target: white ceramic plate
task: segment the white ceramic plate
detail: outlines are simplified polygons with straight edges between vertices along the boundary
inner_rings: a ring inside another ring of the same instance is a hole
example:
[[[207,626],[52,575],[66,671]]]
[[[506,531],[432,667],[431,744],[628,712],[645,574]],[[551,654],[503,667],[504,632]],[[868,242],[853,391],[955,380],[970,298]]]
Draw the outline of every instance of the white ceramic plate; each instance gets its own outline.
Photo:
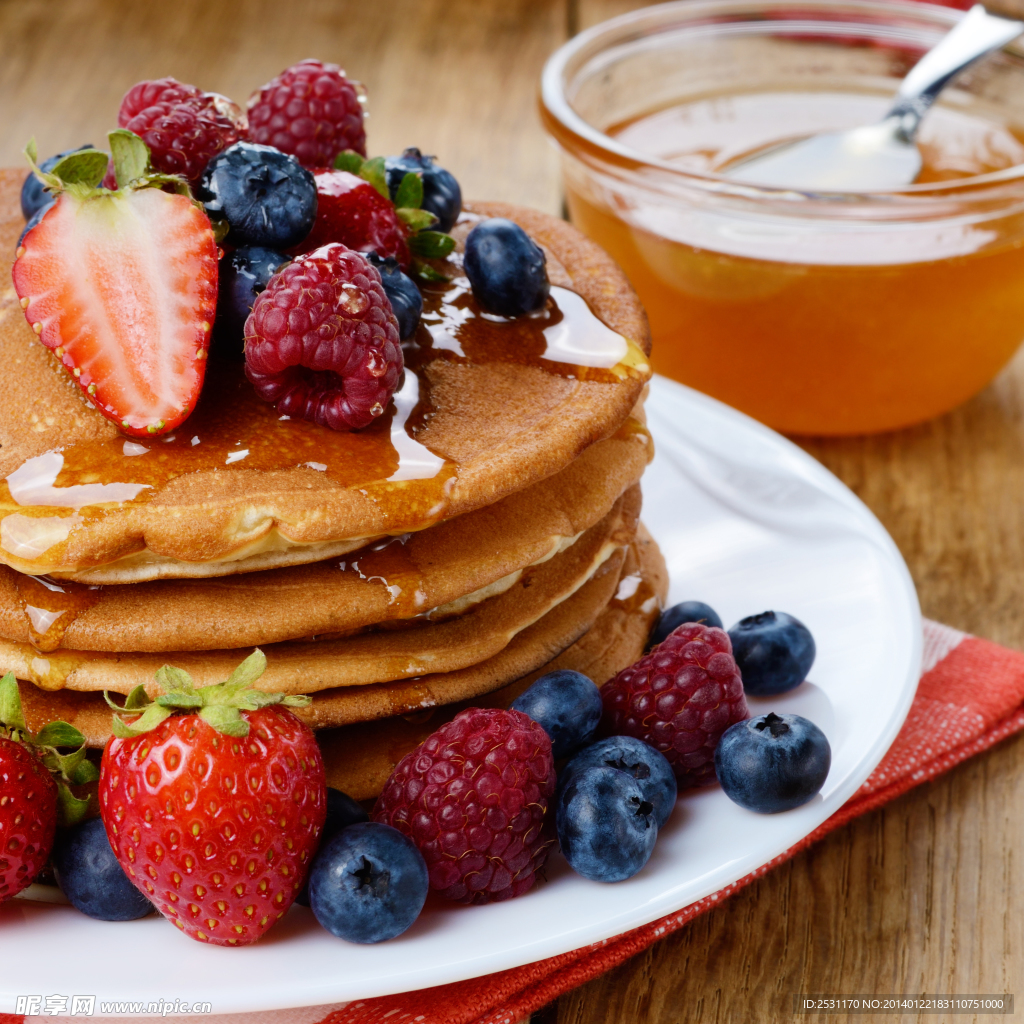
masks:
[[[879,762],[904,720],[916,688],[921,656],[921,621],[916,594],[902,558],[880,523],[845,486],[795,445],[724,405],[667,380],[654,379],[647,410],[658,453],[644,480],[644,519],[665,553],[671,577],[670,603],[697,598],[716,607],[727,626],[746,615],[772,608],[793,613],[809,626],[818,644],[810,681],[783,698],[751,701],[755,715],[771,709],[801,712],[821,726],[832,744],[833,765],[821,795],[800,809],[773,816],[757,816],[731,803],[718,788],[683,795],[644,871],[624,883],[603,886],[575,876],[557,853],[549,861],[547,882],[522,898],[497,905],[430,910],[402,938],[377,946],[357,946],[335,939],[319,928],[308,909],[296,908],[254,947],[237,949],[198,945],[157,916],[131,923],[96,923],[68,907],[9,902],[0,909],[0,1011],[13,1012],[18,994],[92,994],[100,1001],[178,999],[211,1002],[214,1014],[325,1004],[439,985],[536,961],[624,932],[674,911],[738,879],[788,848],[841,807]]]

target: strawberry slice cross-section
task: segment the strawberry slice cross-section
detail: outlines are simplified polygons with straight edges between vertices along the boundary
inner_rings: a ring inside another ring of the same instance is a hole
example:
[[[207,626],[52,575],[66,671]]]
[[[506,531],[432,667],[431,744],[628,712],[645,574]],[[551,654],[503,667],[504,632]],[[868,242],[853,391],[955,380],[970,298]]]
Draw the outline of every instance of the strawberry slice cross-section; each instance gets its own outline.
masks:
[[[204,379],[207,352],[217,299],[217,247],[208,218],[186,194],[173,194],[140,182],[116,191],[76,185],[58,193],[57,201],[21,242],[13,269],[13,282],[28,321],[42,343],[54,352],[97,409],[130,435],[149,436],[175,429],[195,407]]]

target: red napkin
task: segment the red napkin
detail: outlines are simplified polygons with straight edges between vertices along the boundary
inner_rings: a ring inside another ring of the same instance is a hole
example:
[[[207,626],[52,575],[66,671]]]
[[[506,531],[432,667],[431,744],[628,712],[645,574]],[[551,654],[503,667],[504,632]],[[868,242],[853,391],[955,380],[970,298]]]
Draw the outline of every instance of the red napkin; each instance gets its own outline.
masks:
[[[546,960],[480,978],[419,991],[339,1005],[245,1014],[202,1016],[206,1024],[514,1024],[562,994],[602,974],[664,937],[850,819],[881,805],[1024,728],[1024,655],[938,624],[925,621],[923,673],[908,718],[885,758],[848,803],[804,840],[769,863],[722,890],[661,919],[614,938]],[[24,1024],[23,1016],[0,1014],[0,1024]],[[47,1016],[47,1020],[76,1024],[82,1017]],[[114,1018],[90,1018],[113,1024]]]

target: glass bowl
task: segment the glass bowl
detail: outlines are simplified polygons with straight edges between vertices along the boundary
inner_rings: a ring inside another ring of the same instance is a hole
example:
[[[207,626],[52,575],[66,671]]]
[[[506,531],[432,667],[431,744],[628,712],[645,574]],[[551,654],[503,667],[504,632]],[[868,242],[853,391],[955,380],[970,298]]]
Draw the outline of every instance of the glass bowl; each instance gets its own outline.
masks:
[[[813,194],[743,185],[718,173],[728,160],[780,138],[850,127],[882,115],[905,72],[961,17],[961,12],[924,3],[817,0],[781,4],[760,0],[684,0],[635,11],[580,34],[550,57],[542,76],[541,116],[561,150],[570,219],[619,261],[647,308],[654,337],[654,368],[788,433],[838,435],[884,431],[919,422],[951,409],[984,387],[1011,357],[1024,335],[1024,52],[1012,45],[971,68],[943,93],[920,135],[930,179],[894,192]]]

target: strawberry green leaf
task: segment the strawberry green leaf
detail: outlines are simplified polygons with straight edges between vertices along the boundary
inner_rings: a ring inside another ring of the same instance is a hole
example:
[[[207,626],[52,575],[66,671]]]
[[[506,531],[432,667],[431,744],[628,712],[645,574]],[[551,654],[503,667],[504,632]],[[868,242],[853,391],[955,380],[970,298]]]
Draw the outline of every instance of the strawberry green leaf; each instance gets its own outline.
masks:
[[[262,651],[257,648],[233,670],[227,681],[227,685],[240,685],[246,688],[250,687],[265,671],[267,663],[266,657]]]
[[[50,172],[43,172],[37,163],[37,150],[34,136],[26,146],[23,152],[32,169],[33,174],[45,187],[47,191],[56,192],[61,190],[62,186],[60,179]]]
[[[429,282],[446,282],[450,279],[428,264],[418,259],[414,259],[412,266],[412,274],[422,280]]]
[[[249,729],[249,723],[241,718],[238,708],[222,705],[212,705],[203,708],[199,713],[200,717],[220,733],[240,738],[248,735]]]
[[[80,822],[87,814],[90,802],[88,798],[77,798],[64,783],[58,783],[58,822],[64,827],[70,827]]]
[[[145,142],[133,132],[123,128],[112,131],[108,135],[118,188],[123,189],[131,182],[143,177],[150,169],[150,152]]]
[[[13,673],[7,672],[0,681],[0,724],[12,730],[27,731],[27,727],[22,710],[19,688]]]
[[[205,707],[220,706],[236,708],[249,706],[246,702],[253,683],[262,675],[266,667],[266,658],[261,650],[255,649],[232,673],[226,681],[201,688],[199,692]]]
[[[112,731],[117,738],[132,738],[151,731],[172,714],[171,710],[154,703],[149,705],[137,720],[129,724],[119,716],[114,716],[111,723]]]
[[[179,668],[169,665],[163,665],[155,674],[155,679],[160,685],[165,694],[195,694],[196,690],[192,678],[188,672]]]
[[[396,213],[405,225],[415,232],[431,228],[439,222],[437,216],[425,210],[408,207],[401,207],[396,209]]]
[[[272,693],[251,689],[239,694],[235,706],[245,710],[254,710],[282,703],[284,693]]]
[[[155,703],[163,707],[174,709],[181,709],[198,708],[203,706],[203,699],[197,694],[172,693],[159,695],[155,699]]]
[[[74,784],[83,784],[93,781],[98,778],[98,770],[94,764],[87,760],[87,750],[84,743],[79,749],[68,755],[61,755],[52,747],[48,747],[39,755],[42,762],[51,772],[59,776],[65,781]]]
[[[99,768],[91,761],[86,759],[68,773],[68,778],[69,782],[75,785],[84,785],[98,780],[100,775]]]
[[[385,161],[383,157],[376,157],[365,161],[359,171],[357,175],[370,183],[384,198],[390,201],[390,194],[386,183],[385,168]]]
[[[451,236],[440,232],[426,230],[419,232],[409,238],[408,243],[410,249],[413,254],[429,259],[436,259],[443,258],[450,254],[455,248],[455,241]]]
[[[421,177],[415,172],[407,172],[403,177],[396,194],[394,202],[397,208],[410,208],[419,209],[422,205],[424,193]]]
[[[220,732],[234,736],[248,735],[249,724],[240,716],[240,710],[256,710],[278,704],[290,707],[306,707],[312,702],[308,696],[270,693],[254,689],[253,685],[266,669],[266,656],[257,648],[237,667],[225,681],[195,689],[191,677],[181,669],[166,665],[157,671],[156,679],[166,691],[150,702],[142,686],[136,687],[128,697],[123,708],[119,707],[105,691],[104,696],[109,706],[120,712],[143,712],[135,722],[128,722],[119,715],[114,716],[112,723],[113,734],[120,738],[131,738],[149,731],[176,711],[195,712]]]
[[[80,747],[85,743],[85,739],[81,732],[68,723],[59,720],[51,722],[44,726],[34,738],[34,742],[40,746],[57,747]]]
[[[359,175],[364,163],[364,158],[356,152],[352,150],[345,150],[337,154],[334,161],[334,169],[339,170],[346,171],[355,175]]]
[[[124,707],[125,710],[141,709],[148,705],[150,701],[144,686],[140,684],[133,688],[126,699]]]
[[[74,185],[81,185],[91,189],[99,185],[106,174],[108,163],[108,154],[95,149],[74,151],[62,159],[54,166],[52,172],[65,186]]]

